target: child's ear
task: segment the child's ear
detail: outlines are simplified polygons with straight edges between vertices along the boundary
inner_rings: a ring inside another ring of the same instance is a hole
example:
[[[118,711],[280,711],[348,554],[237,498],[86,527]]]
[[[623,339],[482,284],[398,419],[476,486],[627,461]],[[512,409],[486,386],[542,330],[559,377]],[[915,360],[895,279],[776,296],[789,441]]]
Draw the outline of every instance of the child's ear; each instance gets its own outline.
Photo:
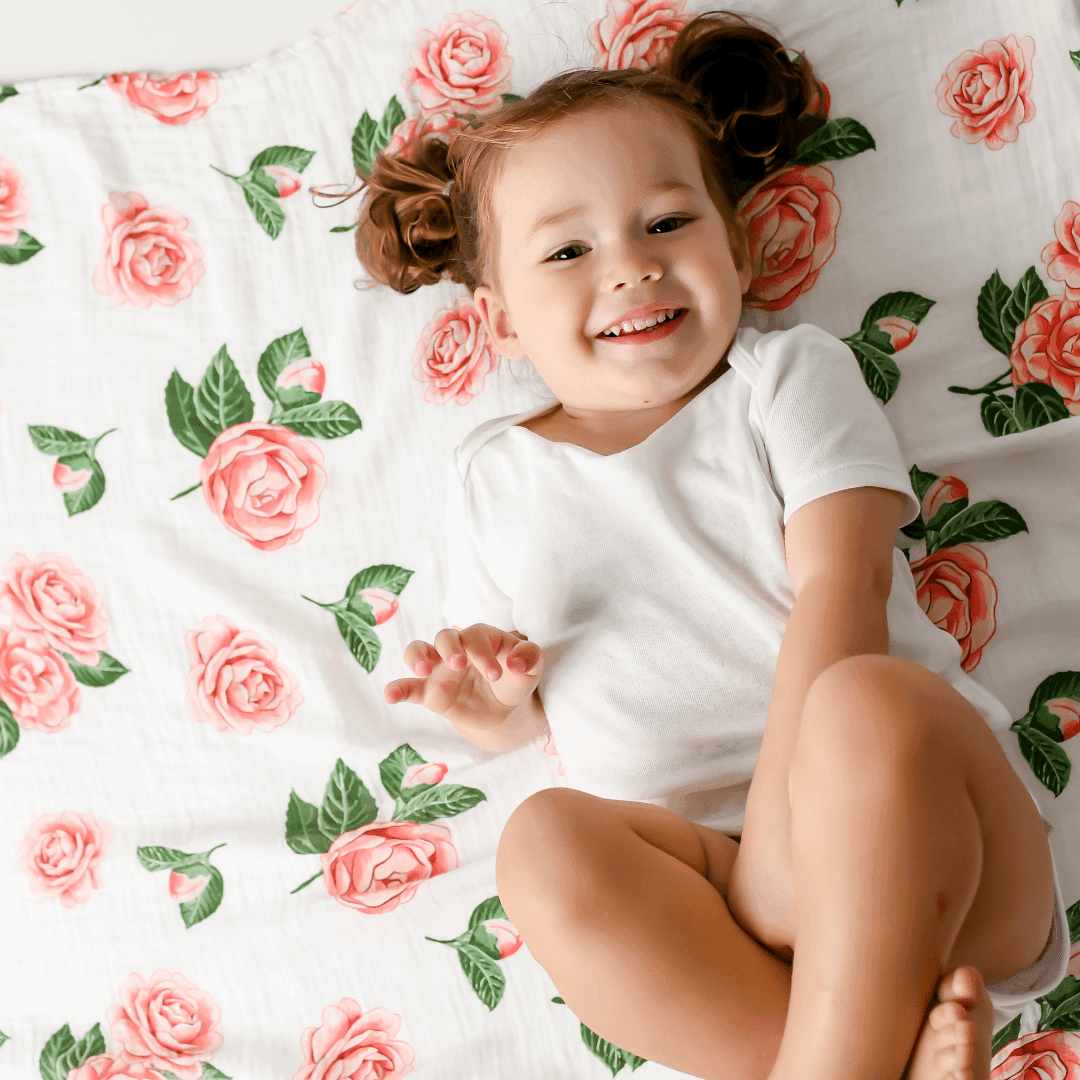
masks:
[[[527,354],[518,336],[514,331],[509,317],[509,313],[500,297],[489,286],[478,286],[473,295],[473,302],[490,339],[501,354],[512,359],[523,359]]]

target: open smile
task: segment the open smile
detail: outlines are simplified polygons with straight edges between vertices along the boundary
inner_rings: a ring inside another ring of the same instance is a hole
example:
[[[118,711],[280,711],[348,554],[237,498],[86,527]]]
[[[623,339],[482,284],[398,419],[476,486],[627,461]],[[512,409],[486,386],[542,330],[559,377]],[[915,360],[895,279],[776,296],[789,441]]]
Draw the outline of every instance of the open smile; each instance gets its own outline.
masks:
[[[680,326],[686,314],[688,309],[683,308],[672,318],[649,328],[631,333],[623,333],[618,336],[597,336],[596,340],[617,345],[644,344],[661,339],[671,334]]]

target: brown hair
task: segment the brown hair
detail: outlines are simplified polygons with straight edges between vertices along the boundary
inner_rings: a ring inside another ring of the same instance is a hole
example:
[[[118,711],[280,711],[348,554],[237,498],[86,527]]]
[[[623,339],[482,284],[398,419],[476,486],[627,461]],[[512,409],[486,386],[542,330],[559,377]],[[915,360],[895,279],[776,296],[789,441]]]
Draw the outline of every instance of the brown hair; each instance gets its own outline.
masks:
[[[368,175],[356,170],[362,185],[345,199],[368,187],[356,233],[356,254],[373,281],[405,294],[448,277],[473,291],[481,284],[496,285],[498,237],[492,206],[493,189],[509,148],[545,131],[552,123],[601,101],[649,99],[667,107],[683,120],[697,144],[705,186],[728,227],[737,261],[746,247],[745,228],[734,211],[739,197],[746,189],[791,158],[802,139],[822,125],[825,117],[808,111],[815,96],[824,98],[803,55],[792,61],[775,37],[732,12],[710,11],[696,17],[681,29],[666,60],[650,69],[576,69],[556,75],[529,94],[436,135],[420,132],[405,154],[394,157],[378,152]],[[442,191],[451,178],[455,181],[448,195]]]

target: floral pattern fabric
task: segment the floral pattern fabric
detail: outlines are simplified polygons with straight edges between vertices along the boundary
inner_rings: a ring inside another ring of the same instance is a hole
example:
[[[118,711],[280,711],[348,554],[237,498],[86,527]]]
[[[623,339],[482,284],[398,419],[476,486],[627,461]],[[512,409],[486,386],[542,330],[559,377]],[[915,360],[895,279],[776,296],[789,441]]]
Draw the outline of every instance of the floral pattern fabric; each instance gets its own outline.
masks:
[[[569,64],[615,70],[656,64],[701,5],[689,0],[495,0],[473,9],[438,0],[359,0],[298,44],[237,71],[99,73],[0,87],[0,496],[0,1073],[58,1079],[394,1080],[411,1074],[461,1078],[680,1074],[607,1042],[573,1016],[503,910],[494,882],[495,849],[509,813],[533,791],[566,783],[550,733],[504,757],[477,750],[421,706],[387,707],[381,687],[404,674],[403,648],[437,633],[445,582],[444,484],[446,455],[481,422],[535,408],[543,400],[495,351],[466,292],[448,280],[408,295],[354,288],[356,200],[326,206],[309,188],[346,184],[381,151],[402,155],[521,95]],[[1032,1068],[1073,1079],[1080,1059],[1080,821],[1073,773],[1080,733],[1080,582],[1073,568],[1080,408],[1080,17],[1069,0],[927,3],[754,0],[816,79],[795,157],[737,193],[754,263],[744,318],[765,331],[811,321],[846,341],[896,430],[922,512],[898,534],[925,614],[959,642],[962,668],[1005,702],[1015,720],[1002,745],[1047,820],[1070,921],[1070,973],[1047,996],[995,1021],[994,1080]]]

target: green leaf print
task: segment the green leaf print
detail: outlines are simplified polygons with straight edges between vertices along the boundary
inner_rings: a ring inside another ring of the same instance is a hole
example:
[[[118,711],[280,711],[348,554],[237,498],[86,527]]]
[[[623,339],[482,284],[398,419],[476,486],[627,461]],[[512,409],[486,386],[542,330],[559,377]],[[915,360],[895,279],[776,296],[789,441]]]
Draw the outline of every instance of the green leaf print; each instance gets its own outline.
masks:
[[[339,632],[354,658],[369,674],[373,671],[381,654],[381,641],[365,619],[349,610],[335,611],[335,618]]]
[[[211,168],[239,184],[243,191],[245,199],[259,226],[274,240],[280,235],[286,219],[284,211],[278,204],[279,195],[276,180],[264,171],[267,166],[283,166],[301,174],[317,152],[293,146],[275,145],[260,151],[250,162],[248,171],[243,175],[230,174],[212,164]]]
[[[362,427],[361,420],[351,405],[342,401],[320,401],[313,404],[296,407],[282,413],[276,422],[300,435],[328,439],[343,437]]]
[[[889,401],[897,389],[900,379],[900,370],[892,356],[871,344],[862,337],[861,333],[842,339],[854,353],[867,386],[875,396],[884,404]]]
[[[998,1031],[992,1039],[991,1053],[992,1059],[1002,1047],[1018,1038],[1020,1034],[1022,1017],[1019,1013],[1010,1023]],[[897,0],[899,6],[900,0]]]
[[[875,328],[878,320],[887,317],[898,317],[906,319],[918,325],[936,302],[911,291],[898,291],[883,295],[871,305],[864,315],[860,329],[865,332]]]
[[[50,1037],[39,1058],[39,1069],[42,1080],[66,1080],[70,1071],[80,1066],[91,1056],[104,1053],[106,1048],[99,1024],[95,1024],[81,1040],[76,1041],[70,1030],[69,1025],[65,1025]]]
[[[35,446],[39,451],[54,456],[74,454],[84,452],[92,448],[98,440],[87,439],[72,431],[47,425],[28,425],[28,431]]]
[[[867,129],[851,116],[828,121],[799,145],[795,156],[790,163],[794,165],[812,165],[827,161],[848,158],[867,150],[876,149],[876,143]]]
[[[240,180],[246,202],[253,213],[258,224],[272,240],[277,239],[283,228],[286,219],[284,211],[279,204],[276,198],[251,181]]]
[[[171,430],[181,444],[201,458],[206,456],[213,441],[214,435],[202,422],[199,418],[194,402],[195,390],[174,369],[167,385],[165,393],[166,409]]]
[[[427,763],[424,758],[407,743],[398,747],[379,763],[380,778],[385,789],[397,801],[402,799],[401,782],[406,771],[413,766]]]
[[[477,946],[467,942],[463,942],[455,946],[460,964],[463,971],[480,1001],[492,1011],[498,1004],[504,995],[506,981],[499,962]]]
[[[298,854],[320,854],[329,850],[332,840],[321,832],[318,824],[319,812],[318,808],[302,799],[292,789],[286,813],[286,840],[289,847]]]
[[[1076,68],[1080,71],[1080,50],[1075,51],[1069,51],[1069,55]]]
[[[1069,756],[1057,742],[1034,725],[1017,721],[1011,725],[1010,730],[1016,733],[1020,751],[1037,778],[1056,798],[1062,794],[1068,784],[1071,773],[1071,762]]]
[[[1047,677],[1038,684],[1029,702],[1029,711],[1026,720],[1049,701],[1058,698],[1070,698],[1080,704],[1080,672],[1072,671],[1059,671]],[[1054,729],[1057,733],[1057,741],[1062,741],[1058,721],[1054,721]]]
[[[996,437],[1016,433],[1020,430],[1013,413],[1014,398],[1002,395],[988,394],[983,400],[980,407],[980,414],[985,429],[992,435]]]
[[[352,578],[346,588],[345,599],[352,610],[354,601],[364,589],[379,588],[399,596],[415,572],[393,564],[378,564],[363,569]]]
[[[105,652],[101,652],[98,667],[86,666],[78,663],[67,653],[63,654],[77,681],[84,685],[92,687],[103,687],[111,684],[130,671],[120,661]]]
[[[209,365],[194,395],[195,408],[202,425],[215,436],[223,430],[236,424],[252,421],[254,413],[254,403],[224,343]]]
[[[1014,420],[1020,430],[1029,430],[1068,418],[1070,414],[1063,398],[1052,386],[1039,382],[1020,385],[1017,389],[1013,409]]]
[[[362,173],[369,175],[377,153],[385,148],[390,139],[394,128],[405,119],[405,113],[396,96],[392,95],[378,123],[365,110],[357,124],[352,137],[351,147],[354,166]]]
[[[84,485],[77,490],[63,492],[63,500],[69,517],[88,510],[97,504],[105,492],[106,482],[104,471],[95,457],[89,454],[63,455],[57,461],[75,473],[86,469],[91,475]]]
[[[1039,277],[1034,266],[1030,266],[1000,309],[999,317],[1003,334],[1008,341],[1010,353],[1017,325],[1025,320],[1035,304],[1048,298],[1049,294],[1047,288]]]
[[[633,1072],[647,1060],[622,1049],[602,1038],[590,1029],[583,1023],[579,1022],[582,1040],[588,1048],[604,1065],[610,1069],[613,1077],[628,1064]]]
[[[13,96],[16,96],[18,93],[17,89],[12,85],[0,85],[0,103]]]
[[[44,246],[35,238],[25,231],[20,230],[16,243],[12,245],[0,245],[0,264],[16,265],[25,262],[42,250]]]
[[[979,543],[999,540],[1029,530],[1023,517],[1010,505],[999,500],[984,500],[969,506],[948,520],[943,528],[936,534],[933,551],[963,543]],[[928,555],[932,544],[928,538]]]
[[[1003,282],[996,269],[989,279],[984,283],[977,301],[977,312],[978,324],[983,337],[992,347],[1007,357],[1010,355],[1015,329],[1015,324],[1007,329],[1003,327],[1001,315],[1013,293]]]
[[[217,867],[209,865],[209,880],[196,898],[191,901],[187,901],[179,903],[179,909],[185,925],[188,929],[207,918],[217,910],[222,900],[224,884],[222,876]]]
[[[179,850],[161,846],[139,846],[136,850],[137,856],[142,866],[147,870],[153,872],[164,870],[171,870],[191,862],[193,858],[201,858]]]
[[[200,1080],[232,1080],[232,1078],[223,1073],[215,1066],[208,1062],[203,1062]],[[168,1080],[180,1080],[176,1075],[167,1070],[163,1070],[162,1075]]]
[[[486,795],[478,789],[456,784],[441,784],[437,785],[417,787],[415,794],[407,793],[407,802],[398,820],[405,820],[416,823],[425,823],[460,814],[486,800]]]
[[[921,503],[933,482],[941,478],[939,475],[924,471],[913,465],[909,471],[909,477],[914,492]]]
[[[262,167],[276,165],[288,167],[302,173],[315,155],[315,152],[292,146],[280,145],[269,147],[257,154],[250,163],[249,170],[253,171]]]
[[[302,327],[293,332],[274,339],[261,354],[257,370],[260,385],[271,402],[280,402],[279,392],[275,381],[286,367],[297,360],[310,358],[312,354]],[[314,401],[321,396],[309,392],[310,399]],[[307,404],[305,400],[297,404]]]
[[[369,823],[377,817],[377,805],[374,798],[354,771],[339,758],[327,784],[318,817],[319,830],[326,836],[333,838]]]
[[[13,750],[19,741],[20,729],[9,706],[0,699],[0,758],[4,757]]]

